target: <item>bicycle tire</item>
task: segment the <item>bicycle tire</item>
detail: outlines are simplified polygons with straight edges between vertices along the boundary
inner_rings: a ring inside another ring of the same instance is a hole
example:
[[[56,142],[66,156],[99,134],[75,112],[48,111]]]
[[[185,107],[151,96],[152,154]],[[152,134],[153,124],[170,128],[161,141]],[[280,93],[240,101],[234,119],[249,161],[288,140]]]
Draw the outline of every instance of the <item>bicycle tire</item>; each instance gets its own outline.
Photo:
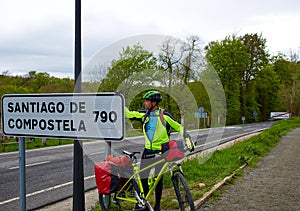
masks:
[[[123,211],[122,207],[121,207],[120,203],[116,202],[114,196],[115,198],[115,195],[109,194],[99,194],[99,201],[100,207],[102,211],[107,211],[111,210],[118,211]]]
[[[184,176],[182,172],[178,171],[175,171],[172,176],[172,181],[177,198],[179,205],[181,211],[184,211],[185,209],[185,204],[189,204],[187,205],[189,206],[191,211],[195,211],[194,201],[193,201],[191,193]]]
[[[109,195],[99,194],[99,203],[102,211],[108,211],[108,210],[110,206],[110,198],[111,196]]]

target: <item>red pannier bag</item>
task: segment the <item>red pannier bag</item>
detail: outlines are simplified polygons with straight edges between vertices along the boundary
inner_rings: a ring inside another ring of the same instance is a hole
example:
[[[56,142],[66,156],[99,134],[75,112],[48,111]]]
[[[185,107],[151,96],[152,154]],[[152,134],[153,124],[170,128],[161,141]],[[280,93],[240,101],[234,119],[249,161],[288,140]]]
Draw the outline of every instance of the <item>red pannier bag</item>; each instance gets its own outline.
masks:
[[[131,161],[129,157],[127,156],[115,157],[112,155],[108,155],[106,159],[106,161],[110,161],[111,162],[115,165],[121,168],[125,168],[131,165]]]
[[[94,164],[95,178],[98,191],[99,194],[108,194],[113,193],[117,191],[119,187],[121,179],[121,175],[123,171],[123,167],[124,168],[131,166],[131,161],[129,157],[125,156],[118,157],[114,157],[110,154],[106,159],[105,161],[97,163]]]
[[[101,162],[94,164],[95,176],[95,178],[99,194],[109,194],[114,192],[117,191],[119,184],[119,175],[118,177],[119,171],[119,167],[113,164],[109,161],[103,161],[105,162]]]
[[[162,144],[162,152],[166,161],[171,162],[169,161],[174,161],[179,160],[183,158],[184,158],[184,149],[183,145],[181,141],[169,141],[169,142]]]

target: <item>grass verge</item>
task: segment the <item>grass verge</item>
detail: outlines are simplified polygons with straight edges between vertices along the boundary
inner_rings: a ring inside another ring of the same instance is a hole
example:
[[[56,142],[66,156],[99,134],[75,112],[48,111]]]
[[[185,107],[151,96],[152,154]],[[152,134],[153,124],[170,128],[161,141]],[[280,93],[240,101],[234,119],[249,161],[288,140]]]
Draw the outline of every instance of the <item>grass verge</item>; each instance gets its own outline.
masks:
[[[26,138],[25,141],[26,141],[25,144],[26,149],[33,149],[46,147],[62,145],[71,144],[74,142],[73,140],[61,139],[47,138],[47,139],[46,143],[43,143],[41,138]],[[18,151],[19,146],[18,145],[18,140],[15,138],[10,138],[6,140],[5,143],[15,143],[13,144],[6,145],[5,148],[1,142],[0,144],[0,152],[11,152]]]
[[[191,190],[193,197],[195,200],[200,198],[216,184],[222,180],[225,177],[236,171],[236,176],[226,182],[231,184],[236,177],[243,175],[243,170],[235,171],[244,163],[249,161],[248,165],[251,167],[255,167],[257,162],[263,159],[277,144],[282,139],[280,138],[293,129],[300,126],[300,118],[293,118],[288,120],[282,120],[278,121],[270,128],[260,134],[249,139],[243,142],[241,142],[229,148],[220,151],[216,150],[204,164],[200,157],[184,162],[182,165],[185,175],[187,181]],[[164,192],[161,207],[166,210],[178,210],[178,207],[175,194],[173,190],[170,174],[166,173],[164,179]],[[215,191],[212,195],[212,197],[219,197],[219,191]],[[94,211],[100,210],[98,202],[96,203]],[[204,183],[206,187],[200,188],[200,183]]]

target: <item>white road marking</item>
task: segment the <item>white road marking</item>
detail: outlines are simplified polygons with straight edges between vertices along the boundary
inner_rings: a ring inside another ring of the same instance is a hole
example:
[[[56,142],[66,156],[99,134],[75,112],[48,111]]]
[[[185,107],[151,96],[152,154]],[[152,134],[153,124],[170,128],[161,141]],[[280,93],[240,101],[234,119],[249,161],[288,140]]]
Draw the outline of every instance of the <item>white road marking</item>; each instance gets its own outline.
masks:
[[[39,165],[45,164],[51,162],[49,161],[45,161],[36,163],[28,164],[25,166],[27,167]],[[14,169],[18,169],[19,167],[20,166],[17,166],[9,168],[10,170]]]
[[[104,152],[94,152],[96,153],[91,153],[90,156],[103,153]]]
[[[32,196],[42,193],[56,189],[69,185],[72,185],[73,183],[73,181],[72,181],[70,182],[69,182],[59,185],[48,188],[38,191],[28,194],[26,194],[26,198]],[[0,205],[3,205],[9,203],[13,201],[19,200],[19,197],[17,197],[4,201],[0,202]],[[86,177],[83,179],[86,180],[91,179],[95,177],[94,175]]]

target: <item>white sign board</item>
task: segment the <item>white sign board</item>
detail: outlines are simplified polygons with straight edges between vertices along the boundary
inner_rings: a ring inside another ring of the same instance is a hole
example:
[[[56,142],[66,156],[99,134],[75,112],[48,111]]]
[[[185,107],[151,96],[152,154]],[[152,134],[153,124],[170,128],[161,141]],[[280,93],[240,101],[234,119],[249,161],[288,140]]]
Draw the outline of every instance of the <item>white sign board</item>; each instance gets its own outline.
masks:
[[[271,112],[270,114],[270,118],[273,119],[289,119],[290,117],[290,113],[286,112]]]
[[[73,139],[90,140],[104,139],[105,140],[122,140],[124,137],[124,98],[122,94],[109,92],[107,93],[93,93],[49,94],[4,95],[2,98],[2,122],[4,135],[43,137],[52,137]]]
[[[199,113],[200,112],[195,112],[195,118],[207,118],[207,112]]]

